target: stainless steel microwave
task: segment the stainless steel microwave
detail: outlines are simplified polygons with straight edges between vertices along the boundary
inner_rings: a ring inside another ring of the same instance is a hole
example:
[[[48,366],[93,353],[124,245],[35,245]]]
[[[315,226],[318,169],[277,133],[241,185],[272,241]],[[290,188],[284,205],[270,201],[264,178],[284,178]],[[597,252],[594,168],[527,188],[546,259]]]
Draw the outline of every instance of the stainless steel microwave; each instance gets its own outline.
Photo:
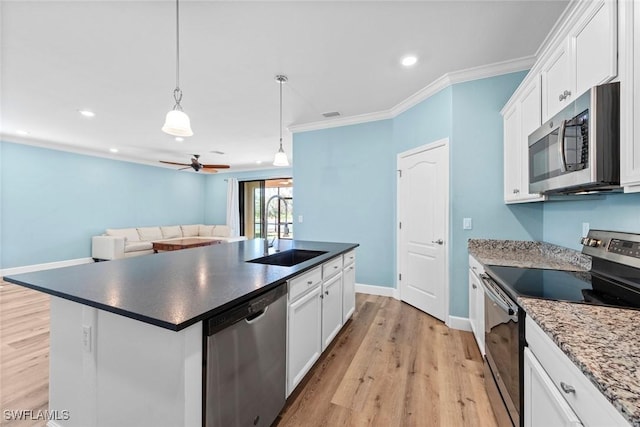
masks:
[[[570,104],[528,137],[529,181],[529,193],[570,193],[599,190],[608,190],[619,187],[620,154],[619,149],[620,105],[619,82],[593,87]]]

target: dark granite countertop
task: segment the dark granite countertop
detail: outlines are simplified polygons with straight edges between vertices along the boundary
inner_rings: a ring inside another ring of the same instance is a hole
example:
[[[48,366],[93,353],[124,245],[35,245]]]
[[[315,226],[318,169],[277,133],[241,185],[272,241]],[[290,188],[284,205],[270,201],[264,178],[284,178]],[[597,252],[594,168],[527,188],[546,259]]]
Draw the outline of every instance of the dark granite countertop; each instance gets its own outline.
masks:
[[[291,248],[324,251],[328,253],[291,267],[275,266],[244,262],[264,255],[264,239],[256,239],[240,242],[229,243],[116,260],[8,276],[4,280],[52,295],[111,312],[171,330],[178,331],[275,287],[292,277],[359,246],[358,244],[281,240],[279,249],[283,251]]]

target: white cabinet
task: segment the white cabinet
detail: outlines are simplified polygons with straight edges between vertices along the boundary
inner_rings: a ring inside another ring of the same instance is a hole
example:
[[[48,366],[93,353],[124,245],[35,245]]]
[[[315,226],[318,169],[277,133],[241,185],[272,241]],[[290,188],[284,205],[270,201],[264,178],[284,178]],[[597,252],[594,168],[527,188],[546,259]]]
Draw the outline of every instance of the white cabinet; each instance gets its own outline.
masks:
[[[542,88],[541,99],[542,111],[542,115],[545,121],[557,113],[569,103],[572,98],[573,87],[570,70],[569,52],[569,43],[565,42],[562,46],[557,49],[545,64],[541,70]]]
[[[289,304],[288,313],[288,335],[287,368],[287,396],[291,393],[317,360],[322,352],[322,301],[321,296],[322,286],[318,284],[304,296]]]
[[[557,389],[554,384],[530,350],[525,347],[524,354],[524,398],[525,406],[524,427],[551,426],[582,426],[582,424],[567,402]]]
[[[346,323],[349,318],[351,317],[355,310],[355,251],[351,251],[343,256],[343,300],[342,304],[343,308],[343,323]]]
[[[581,2],[576,13],[577,20],[570,27],[568,35],[548,56],[541,68],[542,82],[542,118],[544,122],[552,117],[568,104],[593,86],[605,83],[617,76],[617,35],[617,2],[613,0],[597,0],[589,2]]]
[[[525,398],[524,415],[525,419],[541,420],[538,408],[546,408],[550,411],[552,406],[561,406],[558,395],[565,401],[577,417],[578,421],[587,426],[628,426],[629,424],[588,378],[578,368],[537,324],[529,317],[525,317],[525,332],[528,349],[539,363],[540,368],[537,372],[545,373],[546,377],[528,371],[534,364],[529,360],[530,366],[525,368],[524,382]],[[565,409],[557,407],[553,410],[568,417],[568,421],[573,419]],[[573,424],[536,423],[532,425],[581,425]],[[530,394],[530,398],[526,397],[527,389]]]
[[[622,56],[626,65],[624,69],[624,77],[621,81],[621,143],[620,147],[621,153],[621,185],[625,187],[625,192],[640,192],[640,6],[636,2],[626,1],[620,3],[623,19],[621,23],[623,30],[622,36],[625,46]]]
[[[528,191],[529,183],[528,136],[541,125],[540,88],[540,79],[538,77],[533,79],[518,92],[517,97],[508,108],[503,111],[504,135],[504,203],[517,203],[544,200],[540,194],[532,194]]]
[[[471,256],[469,258],[469,319],[473,333],[479,348],[481,355],[485,355],[484,328],[484,291],[479,277],[484,271],[480,263]]]
[[[340,271],[329,279],[323,282],[322,289],[322,350],[324,351],[341,329],[343,322],[342,301],[343,297],[342,280],[342,272]]]

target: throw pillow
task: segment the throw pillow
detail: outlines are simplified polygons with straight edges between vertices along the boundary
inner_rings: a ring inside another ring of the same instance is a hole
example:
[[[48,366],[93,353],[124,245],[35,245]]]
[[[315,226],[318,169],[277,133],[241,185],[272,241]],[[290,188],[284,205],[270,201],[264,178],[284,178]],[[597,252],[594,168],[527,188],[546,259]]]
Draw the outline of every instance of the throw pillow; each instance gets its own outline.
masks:
[[[163,238],[162,233],[159,227],[143,227],[141,228],[137,228],[138,234],[141,241],[145,241],[162,240]]]
[[[199,225],[197,224],[195,225],[183,225],[181,226],[183,237],[194,237],[198,236],[199,229]]]

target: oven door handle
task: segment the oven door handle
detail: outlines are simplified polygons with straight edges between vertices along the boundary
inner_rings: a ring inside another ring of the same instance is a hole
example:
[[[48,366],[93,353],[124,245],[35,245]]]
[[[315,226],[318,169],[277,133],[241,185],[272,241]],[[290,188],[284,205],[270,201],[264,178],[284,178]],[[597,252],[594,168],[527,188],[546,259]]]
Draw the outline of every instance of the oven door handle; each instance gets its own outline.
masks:
[[[513,319],[511,320],[517,321],[517,311],[510,307],[497,295],[495,293],[486,283],[493,282],[491,278],[485,274],[481,274],[481,278],[484,290],[487,296],[504,311]]]

